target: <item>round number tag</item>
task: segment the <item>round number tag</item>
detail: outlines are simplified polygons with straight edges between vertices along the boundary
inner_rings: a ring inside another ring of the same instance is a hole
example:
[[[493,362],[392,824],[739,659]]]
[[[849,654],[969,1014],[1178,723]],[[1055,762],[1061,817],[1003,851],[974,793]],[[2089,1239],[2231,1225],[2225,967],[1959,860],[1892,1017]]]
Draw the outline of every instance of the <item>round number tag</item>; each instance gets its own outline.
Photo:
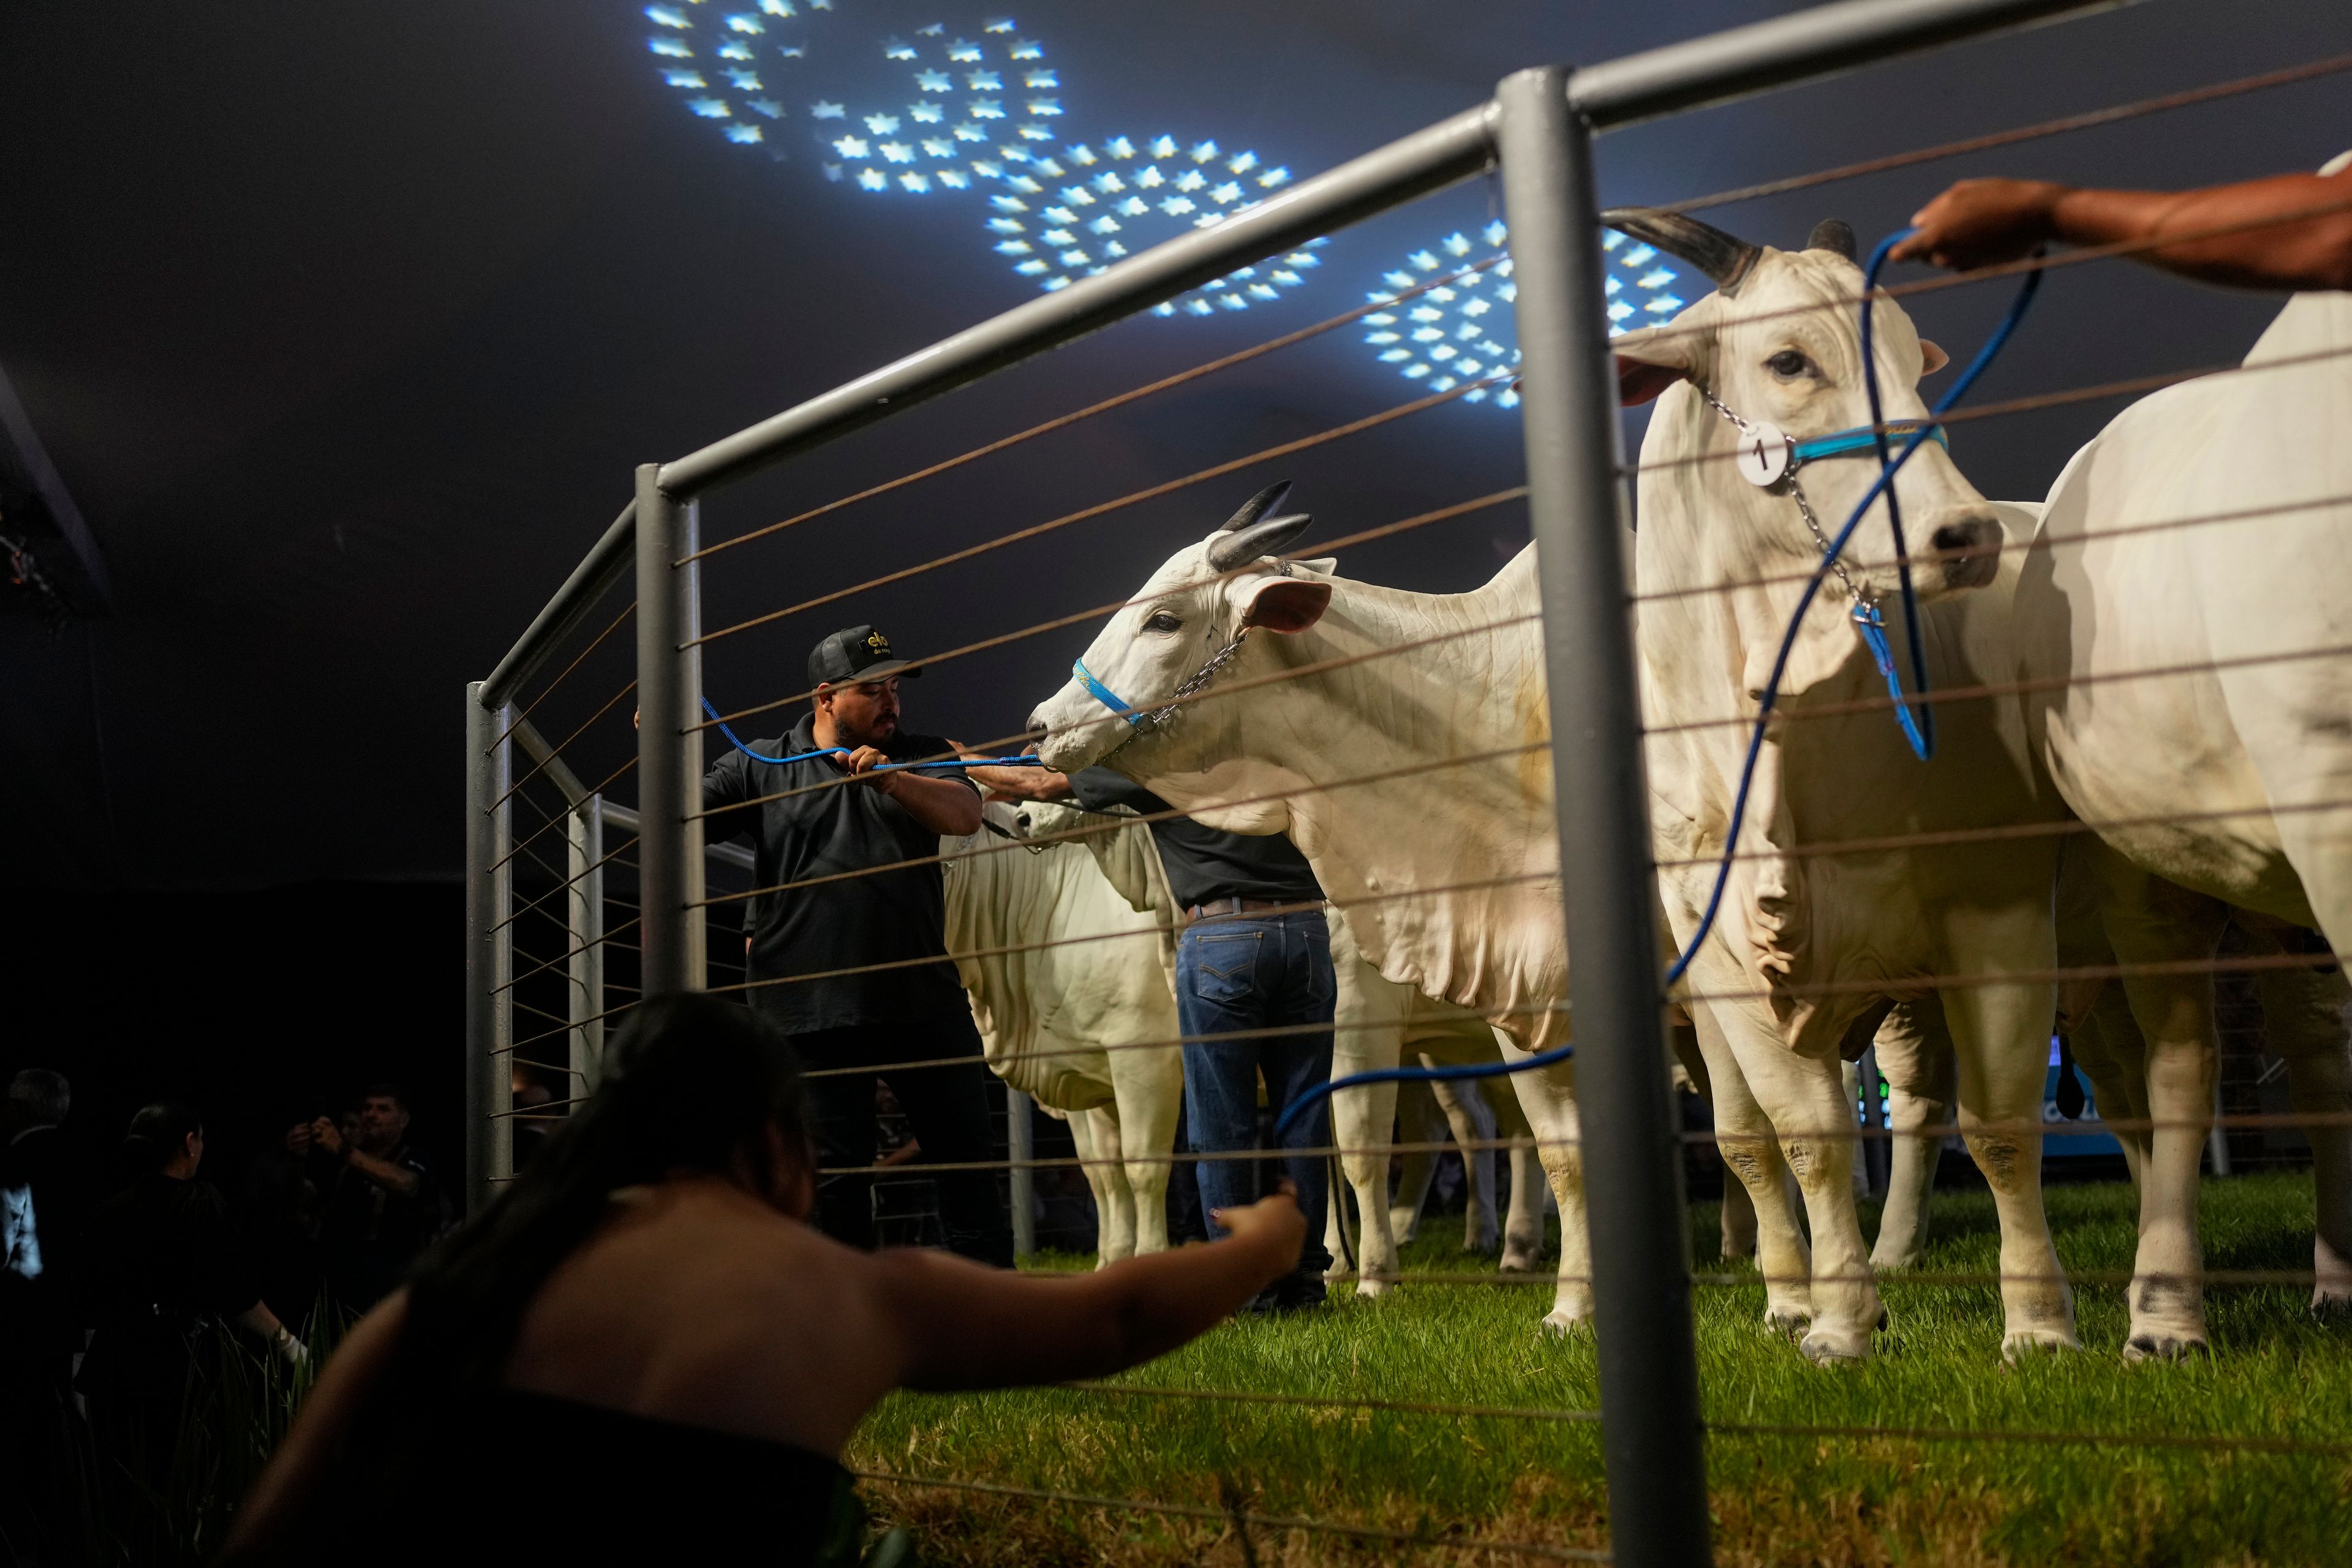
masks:
[[[1737,450],[1738,470],[1749,482],[1760,488],[1769,488],[1781,480],[1790,470],[1795,445],[1784,432],[1769,424],[1759,422],[1751,424],[1738,437]]]

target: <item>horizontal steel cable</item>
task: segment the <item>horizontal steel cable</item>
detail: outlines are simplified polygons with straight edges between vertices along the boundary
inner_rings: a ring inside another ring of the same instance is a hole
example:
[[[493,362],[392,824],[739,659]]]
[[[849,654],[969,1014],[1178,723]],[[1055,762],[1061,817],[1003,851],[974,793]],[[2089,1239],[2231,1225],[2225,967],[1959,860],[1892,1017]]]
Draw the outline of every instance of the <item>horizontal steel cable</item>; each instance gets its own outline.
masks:
[[[2008,984],[2049,984],[2081,979],[2108,979],[2259,972],[2343,965],[2352,954],[2319,952],[2050,967],[2001,973],[1989,972],[1811,983],[1732,992],[1677,993],[1675,1000],[1688,1002],[1780,999],[1838,994],[1905,995],[1937,991]]]
[[[2142,1430],[2129,1433],[2051,1432],[1995,1428],[1971,1429],[1928,1426],[1833,1426],[1711,1421],[1705,1424],[1709,1433],[1742,1436],[1846,1437],[1896,1441],[1948,1441],[1993,1444],[2009,1443],[2070,1446],[2151,1446],[2206,1450],[2242,1449],[2287,1454],[2352,1455],[2352,1443],[2228,1435],[2201,1435]]]
[[[2352,505],[2352,493],[2339,493],[2228,510],[2084,531],[2059,537],[2034,536],[2001,544],[1915,552],[1904,558],[1842,556],[1852,568],[1865,571],[1893,568],[1906,559],[1914,564],[2000,557],[2006,554],[2082,547],[2109,540],[2245,521],[2298,512]],[[1719,595],[1744,587],[1759,587],[1809,581],[1815,570],[1808,568],[1746,579],[1738,583],[1655,590],[1629,595],[1627,601],[1635,605]]]
[[[1695,1289],[1743,1289],[1774,1285],[1863,1284],[1877,1287],[1988,1288],[2011,1283],[2044,1283],[2053,1277],[2046,1274],[2013,1274],[1992,1271],[1924,1271],[1903,1268],[1881,1272],[1768,1274],[1759,1269],[1733,1272],[1693,1272],[1684,1278]],[[2122,1288],[2141,1281],[2231,1288],[2307,1289],[2318,1280],[2315,1270],[2165,1270],[2140,1276],[2127,1270],[2067,1270],[2062,1266],[2060,1275],[2069,1286]],[[1466,1272],[1391,1270],[1329,1272],[1322,1276],[1328,1283],[1373,1283],[1457,1287],[1550,1288],[1559,1284],[1591,1285],[1594,1277],[1537,1270]],[[920,1171],[919,1164],[898,1168]]]
[[[617,703],[635,689],[636,682],[633,677],[622,689],[602,705],[561,742],[549,746],[547,756],[513,782],[507,792],[491,804],[494,807],[517,793],[526,784],[560,759],[565,750]]]
[[[1160,379],[1044,422],[942,461],[752,531],[705,547],[672,563],[674,569],[953,469],[1034,438],[1314,338],[1439,288],[1454,285],[1500,264],[1507,257],[1500,254],[1278,337]]]
[[[1728,858],[1734,860],[1790,859],[2006,841],[2263,816],[2285,816],[2352,808],[2352,797],[2318,802],[2293,803],[2091,820],[2070,816],[2057,820],[1979,828],[1941,830],[1795,846],[1780,850],[1742,850]],[[1716,865],[1727,858],[1717,853],[1654,861],[1658,869]]]
[[[566,1024],[563,1027],[530,1036],[505,1045],[492,1047],[487,1054],[493,1056],[513,1052],[528,1046],[572,1033],[585,1025],[612,1017],[630,1010],[635,1003],[625,1003],[611,1006]],[[637,988],[607,982],[605,990],[635,992]]]
[[[535,975],[597,947],[614,942],[617,936],[637,923],[636,919],[632,918],[596,938],[568,950],[558,957],[538,964],[530,969],[490,988],[489,994],[494,995],[509,989]]]
[[[2154,373],[2092,385],[2026,395],[1947,413],[1933,423],[1944,426],[2151,392],[2190,382],[2283,370],[2352,356],[2352,347],[2340,347],[2252,362],[2230,362],[2200,367]],[[1629,466],[1622,471],[1629,475],[1738,461],[1737,446],[1725,446],[1722,449]],[[1889,425],[1861,428],[1900,436],[1911,428]],[[1733,589],[1746,584],[1735,584],[1723,586]]]
[[[581,1096],[560,1100],[552,1100],[535,1105],[511,1108],[488,1113],[488,1119],[495,1120],[515,1117],[532,1119],[542,1117],[552,1118],[554,1110],[566,1107],[586,1103],[593,1096]]]
[[[1311,559],[1351,545],[1384,538],[1525,498],[1528,489],[1521,485],[1299,547],[1290,558]],[[929,670],[953,660],[1105,616],[1149,601],[1144,598],[1121,598],[907,662]],[[810,700],[814,694],[812,689],[688,724],[680,733],[706,731]],[[1234,579],[1256,569],[1251,562],[1202,579],[1200,586]],[[1021,738],[999,737],[999,742]]]
[[[510,1005],[520,1011],[529,1013],[539,1017],[571,1027],[568,1017],[523,1002],[517,998]]]
[[[1193,1034],[1141,1041],[1121,1041],[1014,1053],[1007,1060],[1024,1062],[1062,1058],[1115,1054],[1127,1051],[1178,1048],[1184,1045],[1271,1039],[1327,1033],[1334,1035],[1398,1028],[1392,1020],[1350,1023],[1308,1023]],[[805,1078],[836,1077],[959,1066],[987,1059],[968,1055],[924,1058],[866,1067],[815,1069],[803,1072]],[[1472,1016],[1490,1024],[1503,1017],[1567,1015],[1570,1009],[1561,1003],[1528,1007],[1513,1007],[1473,1012]]]
[[[1122,1397],[1170,1399],[1489,1418],[1511,1418],[1559,1423],[1598,1424],[1602,1418],[1601,1411],[1503,1406],[1367,1398],[1292,1394],[1257,1391],[1160,1387],[1092,1380],[1067,1382],[1051,1385],[1058,1389]]]
[[[2102,126],[2334,75],[2352,68],[2351,54],[1986,134],[1660,205],[1660,210],[1685,213],[1797,191]]]
[[[630,835],[614,848],[605,852],[577,874],[564,879],[554,887],[514,910],[490,928],[493,932],[504,928],[548,900],[557,897],[603,868],[637,842],[636,835]]]
[[[530,844],[566,820],[560,817],[547,823],[510,847],[508,852],[491,864],[488,870],[495,871],[505,865]],[[639,758],[633,752],[621,764],[596,784],[590,786],[587,793],[600,795],[624,773],[635,766]]]
[[[2253,1113],[2245,1117],[2167,1120],[2126,1119],[2051,1123],[2039,1121],[1943,1124],[1916,1131],[1854,1126],[1800,1132],[1773,1131],[1753,1133],[1697,1131],[1681,1134],[1685,1145],[1892,1141],[1909,1137],[1933,1141],[2008,1134],[2043,1137],[2106,1137],[2116,1131],[2178,1130],[2207,1132],[2214,1128],[2255,1123],[2269,1129],[2352,1126],[2352,1112]],[[1106,1156],[1062,1155],[919,1163],[927,1173],[1086,1168],[1201,1163],[1252,1163],[1289,1158],[1318,1158],[1456,1151],[1467,1153],[1492,1150],[1580,1148],[1581,1139],[1536,1136],[1472,1140],[1466,1144],[1450,1141],[1376,1142],[1368,1144],[1202,1152],[1177,1150]],[[820,1167],[819,1175],[860,1175],[888,1166]],[[971,1066],[985,1065],[982,1058],[967,1058]],[[860,1069],[879,1076],[885,1068]]]
[[[1949,701],[1972,701],[2141,679],[2179,678],[2233,669],[2301,661],[2352,657],[2352,643],[2247,655],[2121,670],[2097,670],[2023,680],[1930,689],[1927,693],[1908,695],[1899,702],[1888,696],[1877,696],[1776,710],[1774,717],[1791,723],[1805,720],[1838,718]],[[1643,728],[1645,736],[1755,725],[1756,714],[1687,721]]]
[[[1263,463],[1374,429],[1512,379],[1513,373],[1501,371],[1292,441],[1283,443],[1118,497],[904,568],[712,631],[678,645],[681,650],[696,647],[964,561]]]
[[[504,742],[515,734],[528,717],[600,646],[633,615],[636,606],[634,598],[621,614],[591,641],[572,662],[542,689],[541,693],[517,713],[515,720],[493,742],[493,746]]]
[[[906,970],[968,959],[978,959],[1140,938],[1182,930],[1178,922],[1160,922],[1120,931],[1045,940],[778,976],[708,988],[712,994],[738,992],[796,983]],[[1327,907],[1349,909],[1364,905],[1527,884],[1559,878],[1556,871],[1517,874],[1433,887],[1388,890],[1350,899],[1306,900],[1250,911],[1255,916],[1319,911]]]
[[[1608,1562],[1609,1553],[1598,1550],[1475,1539],[1456,1540],[1372,1526],[1355,1525],[1303,1517],[1264,1514],[1244,1510],[1140,1499],[1114,1498],[1003,1484],[855,1468],[850,1473],[862,1480],[1016,1497],[1110,1510],[1128,1510],[1200,1519],[1269,1529],[1335,1534],[1440,1551],[1495,1552],[1580,1562]]]
[[[1168,710],[1183,710],[1211,700],[1245,693],[1294,679],[1391,658],[1445,643],[1538,623],[1541,616],[1535,611],[1454,628],[1425,637],[1316,661],[1264,676],[1222,682],[1199,691],[1172,699],[1161,707]],[[862,785],[861,777],[845,773],[823,781],[688,814],[688,820],[709,817],[830,789]],[[983,746],[1034,740],[1034,731],[1025,731],[983,742]],[[847,874],[864,875],[905,865],[926,864],[940,857],[930,857]],[[952,761],[959,753],[945,752],[920,760]]]
[[[514,1065],[583,1078],[589,1076],[585,1071],[564,1065],[516,1057]]]

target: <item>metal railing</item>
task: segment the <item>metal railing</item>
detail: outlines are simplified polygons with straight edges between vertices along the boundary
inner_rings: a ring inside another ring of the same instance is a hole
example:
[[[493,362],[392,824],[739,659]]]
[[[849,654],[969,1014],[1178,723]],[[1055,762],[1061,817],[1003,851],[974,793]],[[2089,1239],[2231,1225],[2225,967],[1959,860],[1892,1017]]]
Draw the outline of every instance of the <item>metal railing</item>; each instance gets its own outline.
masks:
[[[699,498],[1265,258],[1484,172],[1499,171],[1517,294],[1527,500],[1536,537],[1559,847],[1580,875],[1563,879],[1583,1142],[1608,1179],[1592,1186],[1590,1226],[1612,1553],[1622,1564],[1697,1564],[1710,1557],[1678,1130],[1664,1074],[1647,804],[1624,562],[1628,500],[1604,307],[1604,261],[1591,157],[1595,133],[1834,74],[1944,44],[2112,7],[2127,0],[1850,0],[1601,65],[1516,72],[1486,101],[919,352],[675,460],[637,468],[633,499],[487,679],[467,687],[468,1193],[477,1206],[512,1169],[509,1058],[517,1050],[514,873],[530,837],[562,829],[565,858],[556,888],[571,1001],[553,1029],[532,1029],[523,1039],[565,1037],[574,1083],[592,1084],[610,1002],[602,869],[635,836],[640,994],[700,989],[708,984],[706,865],[730,853],[703,845]],[[520,689],[633,577],[637,730],[635,759],[595,785],[583,784],[516,709]],[[564,802],[530,836],[516,837],[517,747]],[[638,805],[632,816],[603,794],[634,765]]]

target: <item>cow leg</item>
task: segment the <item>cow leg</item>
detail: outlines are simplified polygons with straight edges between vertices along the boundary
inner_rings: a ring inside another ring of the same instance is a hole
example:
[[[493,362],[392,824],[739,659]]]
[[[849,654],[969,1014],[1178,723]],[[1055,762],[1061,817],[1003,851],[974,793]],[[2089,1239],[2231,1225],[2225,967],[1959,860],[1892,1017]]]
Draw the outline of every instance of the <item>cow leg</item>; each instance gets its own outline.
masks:
[[[2211,973],[2127,973],[2122,987],[2133,1020],[2145,1041],[2146,1114],[2153,1123],[2143,1152],[2139,1237],[2129,1299],[2129,1330],[2124,1354],[2127,1362],[2176,1359],[2210,1351],[2202,1302],[2200,1250],[2197,1228],[2199,1172],[2209,1134],[2219,1062]],[[2111,853],[2101,863],[2109,897],[2104,908],[2105,928],[2118,961],[2128,967],[2210,959],[2218,947],[2227,912],[2219,902],[2131,868]]]
[[[1757,1211],[1746,1184],[1727,1163],[1719,1212],[1719,1256],[1727,1260],[1754,1257],[1758,1248]],[[1689,1029],[1675,1028],[1669,1033],[1675,1055],[1701,1100],[1706,1102],[1720,1130],[1720,1113],[1716,1110],[1711,1075],[1697,1040],[1695,1021]]]
[[[1134,1251],[1138,1256],[1165,1251],[1170,1246],[1167,1226],[1167,1194],[1171,1175],[1176,1130],[1181,1109],[1183,1087],[1181,1056],[1176,1049],[1112,1052],[1110,1058],[1125,1180],[1135,1212]]]
[[[1514,1073],[1510,1079],[1536,1142],[1538,1158],[1559,1208],[1561,1255],[1553,1308],[1544,1320],[1544,1328],[1565,1333],[1590,1321],[1593,1310],[1590,1245],[1584,1202],[1584,1172],[1572,1060],[1545,1068]],[[1497,1029],[1496,1043],[1506,1062],[1523,1062],[1531,1054]]]
[[[1531,1140],[1531,1130],[1516,1095],[1497,1092],[1486,1100],[1497,1139],[1510,1142],[1507,1156],[1511,1177],[1511,1192],[1504,1220],[1502,1254],[1498,1266],[1502,1272],[1533,1272],[1538,1268],[1546,1242],[1544,1220],[1551,1194],[1540,1157]]]
[[[1399,1152],[1397,1188],[1389,1202],[1391,1233],[1400,1247],[1412,1240],[1436,1171],[1437,1153],[1423,1146],[1438,1142],[1440,1123],[1432,1085],[1424,1082],[1406,1082],[1396,1085],[1398,1142],[1412,1146]]]
[[[1119,1128],[1116,1111],[1107,1105],[1070,1114],[1068,1121],[1097,1211],[1097,1268],[1134,1256],[1137,1218],[1132,1193],[1118,1163],[1121,1159]]]
[[[1951,1117],[1956,1064],[1941,1004],[1932,998],[1895,1005],[1878,1027],[1873,1042],[1879,1068],[1888,1085],[1888,1121],[1892,1138],[1888,1189],[1870,1262],[1880,1272],[1914,1267],[1925,1249],[1930,1200],[1945,1130]]]
[[[2148,1090],[2147,1043],[2135,1018],[2124,987],[2118,982],[2098,992],[2071,1030],[2069,1044],[2077,1067],[2088,1080],[2099,1121],[2142,1124],[2111,1131],[2123,1152],[2134,1186],[2144,1189],[2152,1133],[2144,1125],[2151,1120]],[[2113,963],[2110,950],[2098,962]]]
[[[2259,979],[2268,1044],[2287,1065],[2292,1108],[2297,1114],[2321,1120],[2303,1129],[2312,1149],[2316,1218],[2314,1249],[2315,1281],[2311,1305],[2315,1312],[2338,1313],[2352,1310],[2352,987],[2340,969],[2331,973],[2297,969],[2265,972]]]
[[[1500,1240],[1495,1204],[1496,1199],[1496,1118],[1474,1082],[1465,1080],[1455,1083],[1433,1082],[1428,1087],[1464,1161],[1466,1194],[1463,1251],[1482,1254],[1494,1252]],[[1422,1057],[1425,1065],[1435,1065],[1427,1055]]]
[[[1752,1089],[1713,1006],[1695,1005],[1690,1011],[1713,1104],[1719,1152],[1727,1173],[1727,1194],[1737,1189],[1745,1198],[1753,1246],[1767,1289],[1765,1321],[1773,1331],[1800,1335],[1813,1319],[1812,1254],[1790,1208],[1784,1186],[1789,1173],[1772,1122]],[[1769,1049],[1785,1057],[1776,1039]]]

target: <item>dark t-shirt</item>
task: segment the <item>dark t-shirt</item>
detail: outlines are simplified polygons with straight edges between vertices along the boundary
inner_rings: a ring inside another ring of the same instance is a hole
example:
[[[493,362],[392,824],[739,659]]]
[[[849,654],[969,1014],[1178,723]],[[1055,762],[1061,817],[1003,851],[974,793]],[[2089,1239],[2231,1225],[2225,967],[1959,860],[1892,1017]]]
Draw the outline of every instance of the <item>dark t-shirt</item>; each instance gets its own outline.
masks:
[[[384,1159],[417,1176],[417,1189],[406,1197],[379,1184],[348,1164],[340,1164],[325,1181],[325,1205],[320,1237],[328,1287],[338,1301],[355,1310],[365,1310],[402,1283],[411,1263],[440,1232],[442,1202],[428,1164],[413,1147],[404,1144]]]
[[[186,1354],[184,1334],[205,1317],[230,1318],[257,1303],[258,1284],[222,1195],[208,1182],[148,1175],[93,1210],[84,1242],[79,1281],[84,1320],[95,1329],[77,1384],[89,1394],[149,1395],[177,1408]]]
[[[1183,816],[1150,823],[1173,898],[1181,909],[1216,900],[1234,898],[1313,903],[1324,896],[1308,863],[1285,835],[1240,835],[1214,830]],[[1099,765],[1071,775],[1072,792],[1081,805],[1097,811],[1124,806],[1141,814],[1165,813],[1172,807],[1132,780]]]
[[[966,1012],[969,1005],[945,945],[942,870],[932,863],[761,894],[746,920],[751,932],[750,980],[782,983],[755,985],[747,994],[754,1006],[789,1033],[806,1033],[867,1023],[901,1022]],[[741,808],[706,819],[710,842],[747,834],[754,844],[757,886],[767,888],[939,855],[940,835],[873,787],[847,782],[837,759],[825,756],[787,764],[761,763],[731,750],[705,775],[704,809]],[[894,760],[926,760],[953,753],[945,739],[901,731],[879,749]],[[787,736],[753,743],[753,749],[771,756],[798,755],[816,746],[810,715]],[[924,776],[954,778],[975,789],[958,771],[939,769]],[[827,978],[791,981],[781,977],[821,973]]]

